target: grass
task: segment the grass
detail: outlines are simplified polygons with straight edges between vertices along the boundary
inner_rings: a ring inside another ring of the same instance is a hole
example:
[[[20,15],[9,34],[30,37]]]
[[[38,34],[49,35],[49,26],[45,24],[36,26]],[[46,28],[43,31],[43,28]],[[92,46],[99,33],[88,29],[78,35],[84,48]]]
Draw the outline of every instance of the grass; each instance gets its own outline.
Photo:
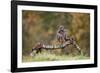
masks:
[[[43,52],[41,53],[40,53],[34,56],[26,55],[25,57],[25,54],[22,58],[22,61],[25,62],[33,62],[46,61],[58,61],[71,60],[80,60],[89,59],[89,57],[82,55],[82,54],[74,56],[70,55],[57,55],[53,53]]]

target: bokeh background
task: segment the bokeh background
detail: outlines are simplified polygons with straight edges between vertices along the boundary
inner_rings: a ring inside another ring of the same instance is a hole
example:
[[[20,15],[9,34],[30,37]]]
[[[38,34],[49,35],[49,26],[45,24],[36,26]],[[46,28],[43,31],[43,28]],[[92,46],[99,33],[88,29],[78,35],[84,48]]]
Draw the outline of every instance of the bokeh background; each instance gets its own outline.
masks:
[[[58,44],[57,40],[56,39],[56,35],[59,25],[63,25],[67,31],[67,33],[69,37],[74,36],[74,39],[75,37],[77,43],[81,49],[82,53],[82,57],[80,58],[88,57],[89,59],[90,55],[90,14],[88,13],[84,13],[68,12],[55,12],[39,11],[23,10],[22,13],[22,49],[23,61],[34,61],[32,57],[32,60],[28,58],[30,57],[28,56],[31,51],[33,46],[39,41],[43,40],[45,44],[49,45],[52,44]],[[60,55],[60,57],[63,53],[64,55],[64,59],[67,56],[71,57],[75,56],[79,56],[76,49],[72,46],[68,46],[67,49],[66,49],[63,51],[57,49],[53,51],[53,53],[55,56],[55,57],[52,59],[57,60],[60,58],[55,59],[56,56],[56,55]],[[48,53],[45,54],[49,54],[50,56],[47,57],[51,58],[50,52],[51,53],[51,51],[49,51],[49,52],[45,51],[43,52],[41,52],[43,53],[38,55],[42,55],[46,52]],[[45,56],[40,57],[42,58]],[[36,61],[38,61],[37,59]],[[41,59],[40,61],[42,61]]]

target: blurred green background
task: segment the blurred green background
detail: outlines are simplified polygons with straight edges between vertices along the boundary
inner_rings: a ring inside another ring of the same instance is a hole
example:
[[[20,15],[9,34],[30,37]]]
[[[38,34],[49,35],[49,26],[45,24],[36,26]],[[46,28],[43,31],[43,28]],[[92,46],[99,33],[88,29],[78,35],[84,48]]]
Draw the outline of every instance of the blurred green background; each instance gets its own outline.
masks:
[[[22,54],[23,56],[27,56],[31,51],[33,46],[39,41],[43,40],[45,44],[57,44],[56,35],[58,28],[59,25],[63,25],[64,26],[67,31],[68,29],[68,35],[69,37],[74,36],[78,45],[79,45],[83,54],[81,55],[88,57],[90,56],[90,14],[88,13],[83,13],[67,12],[55,12],[39,11],[35,11],[23,10],[22,13]],[[73,56],[77,55],[77,50],[72,46],[70,46],[66,48],[68,49],[63,51],[66,56],[67,55],[71,55]],[[58,53],[59,56],[62,52],[62,51],[57,50],[56,50],[55,49],[54,54]],[[25,60],[25,57],[24,58]]]

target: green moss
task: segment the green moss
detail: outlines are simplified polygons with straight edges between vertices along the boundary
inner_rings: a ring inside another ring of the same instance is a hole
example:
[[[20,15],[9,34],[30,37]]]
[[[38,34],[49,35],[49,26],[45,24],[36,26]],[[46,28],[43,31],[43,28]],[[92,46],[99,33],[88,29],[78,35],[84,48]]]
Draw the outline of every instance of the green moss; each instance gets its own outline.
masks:
[[[71,60],[80,60],[89,59],[89,57],[85,56],[81,54],[82,55],[71,56],[73,55],[58,55],[46,52],[42,52],[44,53],[40,53],[34,56],[28,56],[30,55],[24,56],[23,55],[22,61],[25,62],[34,62],[47,61],[58,61]]]

